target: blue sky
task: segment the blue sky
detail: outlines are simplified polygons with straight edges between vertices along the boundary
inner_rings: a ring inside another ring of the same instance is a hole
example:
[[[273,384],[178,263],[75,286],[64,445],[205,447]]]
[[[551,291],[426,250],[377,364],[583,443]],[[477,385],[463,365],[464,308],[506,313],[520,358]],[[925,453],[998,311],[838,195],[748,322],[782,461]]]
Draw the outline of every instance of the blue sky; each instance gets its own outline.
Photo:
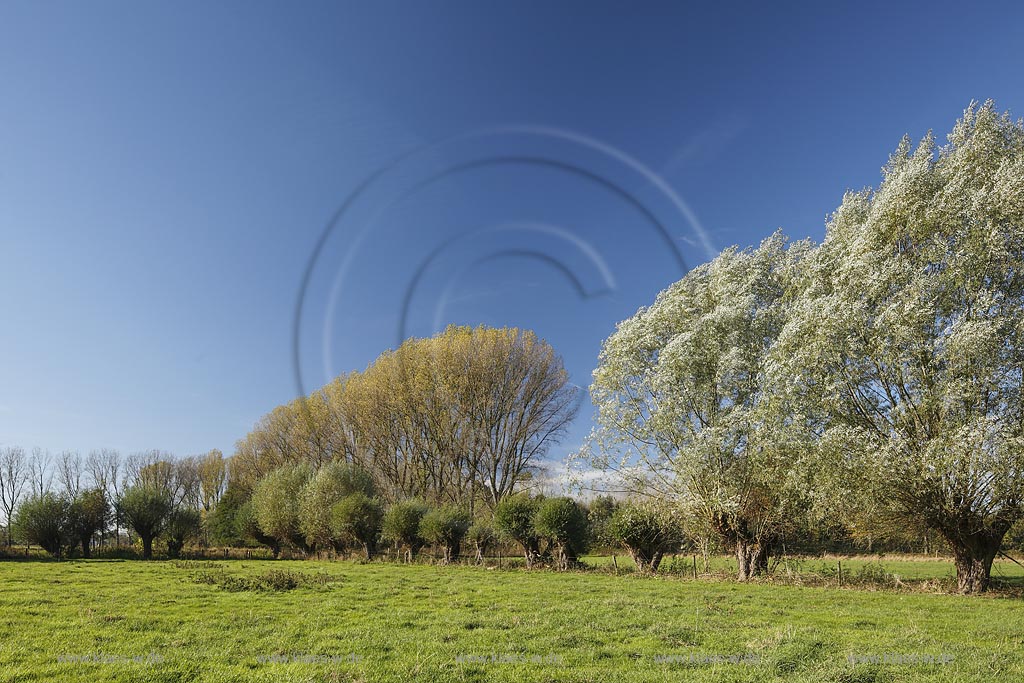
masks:
[[[61,449],[163,449],[183,456],[217,447],[229,453],[260,415],[340,371],[361,368],[405,333],[424,335],[449,322],[529,326],[556,345],[578,385],[587,386],[602,339],[660,290],[724,245],[752,245],[780,226],[793,237],[819,237],[845,189],[877,183],[880,167],[903,134],[945,133],[971,99],[995,98],[1000,107],[1024,116],[1024,54],[1019,47],[1024,5],[801,5],[525,3],[333,3],[287,8],[284,3],[5,3],[0,13],[0,444]],[[577,446],[590,427],[587,404],[557,457]],[[356,189],[362,188],[332,229],[325,226]],[[295,310],[306,271],[309,275],[300,317]]]

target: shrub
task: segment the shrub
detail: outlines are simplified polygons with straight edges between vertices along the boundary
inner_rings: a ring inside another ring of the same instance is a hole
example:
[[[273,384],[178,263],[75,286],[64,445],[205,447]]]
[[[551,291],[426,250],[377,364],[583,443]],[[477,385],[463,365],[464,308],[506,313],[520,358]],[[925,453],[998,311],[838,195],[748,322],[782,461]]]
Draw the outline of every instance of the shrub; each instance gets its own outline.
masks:
[[[270,548],[275,558],[279,556],[281,549],[281,543],[278,539],[263,532],[257,520],[253,501],[250,499],[241,504],[234,516],[237,533],[248,542],[253,542]]]
[[[54,557],[60,558],[62,549],[67,543],[67,526],[68,506],[67,502],[54,494],[47,492],[40,496],[30,497],[19,506],[12,521],[12,530],[15,538],[25,543],[38,545]]]
[[[357,492],[347,496],[333,506],[331,510],[331,524],[335,537],[342,539],[344,542],[362,547],[366,559],[371,560],[376,549],[377,539],[380,534],[383,510],[378,500],[371,498],[364,492]]]
[[[518,544],[522,547],[527,567],[531,567],[541,558],[540,541],[535,529],[534,518],[540,499],[535,499],[523,494],[504,498],[495,508],[494,515],[494,525],[497,532],[503,537]]]
[[[169,557],[178,558],[182,549],[187,541],[197,537],[201,530],[201,516],[198,510],[190,509],[181,509],[170,512],[164,532]]]
[[[544,499],[539,505],[534,516],[534,527],[538,535],[549,539],[558,550],[558,568],[564,570],[578,564],[578,556],[585,548],[588,531],[586,511],[572,499],[567,497]]]
[[[603,548],[608,548],[616,544],[616,540],[612,536],[610,532],[610,524],[611,518],[618,506],[615,500],[610,496],[598,496],[589,504],[588,511],[589,541],[591,546]]]
[[[222,568],[210,571],[200,571],[192,576],[192,580],[197,583],[213,585],[227,591],[235,592],[246,591],[288,591],[304,586],[323,586],[335,579],[326,574],[308,574],[286,570],[273,570],[252,576],[239,576],[227,573]]]
[[[446,564],[457,560],[459,555],[462,542],[470,527],[471,521],[469,514],[461,508],[445,507],[425,514],[420,524],[420,534],[425,541],[441,547],[443,551],[443,562]]]
[[[166,489],[157,486],[137,485],[125,490],[117,506],[118,514],[125,522],[141,538],[143,545],[143,559],[152,559],[152,540],[163,531],[172,508],[172,502]]]
[[[310,546],[315,548],[330,547],[340,551],[344,546],[343,540],[333,533],[331,516],[333,507],[345,497],[357,493],[372,497],[375,492],[370,474],[358,466],[342,462],[332,462],[324,466],[310,479],[302,490],[299,508],[299,529]]]
[[[239,488],[229,485],[227,490],[210,513],[205,517],[204,526],[209,538],[214,545],[233,546],[240,546],[246,543],[247,538],[240,525],[241,517],[240,513],[242,508],[247,502],[245,495]]]
[[[393,504],[385,513],[382,522],[382,536],[393,543],[400,549],[404,548],[406,560],[411,562],[424,543],[419,530],[421,520],[428,511],[428,507],[422,502],[415,500],[408,500]]]
[[[297,464],[281,467],[271,472],[258,482],[253,494],[252,503],[256,521],[261,531],[266,535],[275,539],[278,544],[288,544],[303,551],[308,551],[310,547],[300,529],[299,501],[304,487],[313,474],[311,468],[305,464]]]
[[[677,548],[685,540],[681,524],[666,507],[648,503],[646,504],[627,504],[619,507],[611,518],[609,529],[612,536],[628,550],[639,572],[656,572],[665,553]]]
[[[95,534],[106,527],[110,512],[110,508],[103,490],[98,488],[82,490],[71,502],[68,507],[67,529],[72,542],[76,542],[80,544],[84,558],[89,558],[91,554],[91,541]]]
[[[482,563],[485,555],[488,551],[497,542],[497,536],[492,526],[485,522],[477,521],[468,529],[466,538],[472,543],[476,554],[476,559],[478,563]]]

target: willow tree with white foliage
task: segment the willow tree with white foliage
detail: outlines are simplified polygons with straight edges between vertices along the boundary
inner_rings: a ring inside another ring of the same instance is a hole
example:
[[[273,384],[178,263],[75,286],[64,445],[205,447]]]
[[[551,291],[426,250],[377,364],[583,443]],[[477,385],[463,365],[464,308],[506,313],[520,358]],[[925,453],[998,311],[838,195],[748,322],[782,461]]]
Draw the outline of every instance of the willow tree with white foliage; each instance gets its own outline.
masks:
[[[588,451],[591,466],[616,473],[631,492],[663,496],[707,522],[736,553],[740,580],[765,572],[770,554],[802,511],[806,488],[793,465],[803,452],[789,432],[787,421],[775,411],[765,381],[768,354],[785,321],[785,301],[799,272],[799,263],[812,246],[806,242],[791,244],[779,233],[752,250],[729,249],[661,293],[653,305],[620,324],[603,346],[591,391],[597,410],[598,427]]]
[[[777,349],[777,376],[786,382],[793,404],[825,412],[819,431],[826,460],[842,466],[840,497],[861,490],[897,524],[922,525],[941,533],[954,552],[960,591],[982,591],[989,585],[991,566],[1007,530],[1021,517],[1024,492],[1024,409],[1021,392],[1024,363],[1024,127],[988,104],[970,107],[940,148],[930,134],[915,149],[905,138],[884,169],[879,188],[848,193],[828,224],[826,240],[812,260],[805,294],[791,315]]]

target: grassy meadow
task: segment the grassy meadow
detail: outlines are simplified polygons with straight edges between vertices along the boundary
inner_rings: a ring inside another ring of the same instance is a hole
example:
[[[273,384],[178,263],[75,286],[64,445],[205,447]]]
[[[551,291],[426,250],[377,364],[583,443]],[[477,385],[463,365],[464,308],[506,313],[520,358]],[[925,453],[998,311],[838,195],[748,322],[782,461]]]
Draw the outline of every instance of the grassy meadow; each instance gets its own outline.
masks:
[[[808,560],[801,576],[822,575],[822,586],[796,585],[784,581],[738,584],[716,575],[695,579],[679,576],[641,577],[628,572],[619,556],[620,576],[609,567],[577,572],[320,561],[7,561],[0,564],[0,681],[658,681],[1003,681],[1024,678],[1024,605],[1016,592],[963,598],[930,590],[930,581],[942,582],[951,572],[950,562],[907,558],[884,560],[843,559],[851,578],[897,574],[908,580],[891,588],[828,587],[827,559]],[[1011,584],[1024,581],[1024,569],[1002,562],[995,571]]]

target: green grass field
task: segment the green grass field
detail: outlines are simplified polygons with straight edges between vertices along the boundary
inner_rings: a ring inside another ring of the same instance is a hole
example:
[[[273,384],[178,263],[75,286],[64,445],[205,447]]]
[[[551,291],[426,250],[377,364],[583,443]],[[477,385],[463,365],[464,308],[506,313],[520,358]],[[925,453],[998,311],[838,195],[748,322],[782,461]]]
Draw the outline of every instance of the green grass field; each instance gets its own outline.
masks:
[[[775,574],[784,578],[788,573],[813,574],[834,578],[838,572],[838,563],[841,562],[844,575],[856,578],[858,574],[881,570],[901,580],[912,582],[932,580],[953,584],[955,577],[955,567],[950,559],[900,554],[884,556],[833,556],[787,559],[775,567]],[[1024,587],[1024,567],[1008,560],[1000,558],[993,565],[992,577],[995,581]],[[730,556],[719,555],[711,558],[710,571],[724,578],[732,575],[736,569],[735,560]],[[691,556],[680,556],[674,561],[670,558],[665,560],[661,570],[689,576],[692,560]],[[594,567],[609,568],[612,564],[612,557],[607,555],[584,557],[585,563]],[[634,566],[628,555],[617,555],[615,561],[621,570],[631,570]],[[697,558],[699,573],[704,573],[703,560]]]
[[[614,576],[610,571],[557,572],[374,563],[295,561],[243,561],[192,563],[96,561],[0,561],[0,681],[670,681],[1006,681],[1024,678],[1024,604],[1019,598],[1000,596],[961,597],[918,590],[871,590],[756,583],[747,586],[716,578]],[[314,580],[291,590],[230,590],[229,583],[283,569]],[[904,559],[884,562],[885,569],[924,579],[946,576],[949,562]]]

